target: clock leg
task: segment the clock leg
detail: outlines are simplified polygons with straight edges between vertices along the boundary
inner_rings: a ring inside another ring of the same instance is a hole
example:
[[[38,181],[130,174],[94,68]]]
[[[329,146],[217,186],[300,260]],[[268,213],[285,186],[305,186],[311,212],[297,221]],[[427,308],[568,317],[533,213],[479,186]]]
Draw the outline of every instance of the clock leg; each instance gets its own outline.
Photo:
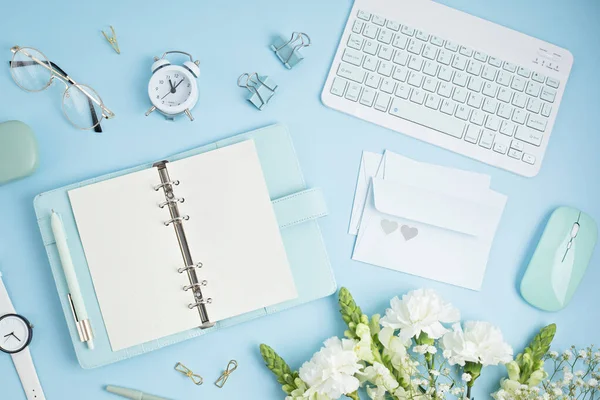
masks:
[[[157,107],[153,106],[145,113],[146,116],[150,116],[148,115],[150,114],[157,109],[155,108]]]
[[[188,110],[190,109],[185,109],[184,111],[191,121],[194,121],[194,119],[190,111]]]

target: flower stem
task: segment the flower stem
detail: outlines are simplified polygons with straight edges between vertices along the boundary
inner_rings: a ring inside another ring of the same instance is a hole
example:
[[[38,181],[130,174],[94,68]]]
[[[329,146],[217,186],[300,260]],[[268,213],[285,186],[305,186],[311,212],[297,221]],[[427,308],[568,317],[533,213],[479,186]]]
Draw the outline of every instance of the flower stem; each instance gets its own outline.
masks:
[[[471,399],[471,395],[472,385],[467,385],[467,393],[466,395],[468,399]]]

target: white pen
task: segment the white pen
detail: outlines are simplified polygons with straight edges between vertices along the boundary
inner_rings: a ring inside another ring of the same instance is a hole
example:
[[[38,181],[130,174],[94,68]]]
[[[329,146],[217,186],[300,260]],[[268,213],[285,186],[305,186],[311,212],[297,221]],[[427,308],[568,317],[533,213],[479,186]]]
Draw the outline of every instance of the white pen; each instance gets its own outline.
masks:
[[[51,221],[51,225],[63,269],[66,279],[69,291],[68,298],[78,332],[81,342],[86,342],[90,350],[94,350],[93,333],[84,304],[83,299],[68,246],[66,235],[62,221],[58,214],[52,210]]]

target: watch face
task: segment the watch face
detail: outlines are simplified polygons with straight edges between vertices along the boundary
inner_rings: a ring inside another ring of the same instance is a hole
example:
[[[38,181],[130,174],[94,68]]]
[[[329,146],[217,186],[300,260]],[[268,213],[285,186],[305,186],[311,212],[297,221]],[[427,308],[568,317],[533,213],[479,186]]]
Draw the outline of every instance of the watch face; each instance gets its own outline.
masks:
[[[28,346],[32,337],[32,330],[29,321],[23,317],[15,314],[10,314],[0,317],[0,350],[7,353],[18,353]]]

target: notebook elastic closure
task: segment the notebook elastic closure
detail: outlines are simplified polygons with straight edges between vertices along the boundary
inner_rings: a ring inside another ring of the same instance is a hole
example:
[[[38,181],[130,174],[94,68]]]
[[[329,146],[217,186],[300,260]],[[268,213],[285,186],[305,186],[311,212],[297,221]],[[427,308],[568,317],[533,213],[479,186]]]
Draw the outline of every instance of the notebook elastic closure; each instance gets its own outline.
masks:
[[[328,211],[322,191],[318,188],[314,188],[295,193],[272,201],[277,220],[279,224],[279,228],[283,229],[328,215]]]

